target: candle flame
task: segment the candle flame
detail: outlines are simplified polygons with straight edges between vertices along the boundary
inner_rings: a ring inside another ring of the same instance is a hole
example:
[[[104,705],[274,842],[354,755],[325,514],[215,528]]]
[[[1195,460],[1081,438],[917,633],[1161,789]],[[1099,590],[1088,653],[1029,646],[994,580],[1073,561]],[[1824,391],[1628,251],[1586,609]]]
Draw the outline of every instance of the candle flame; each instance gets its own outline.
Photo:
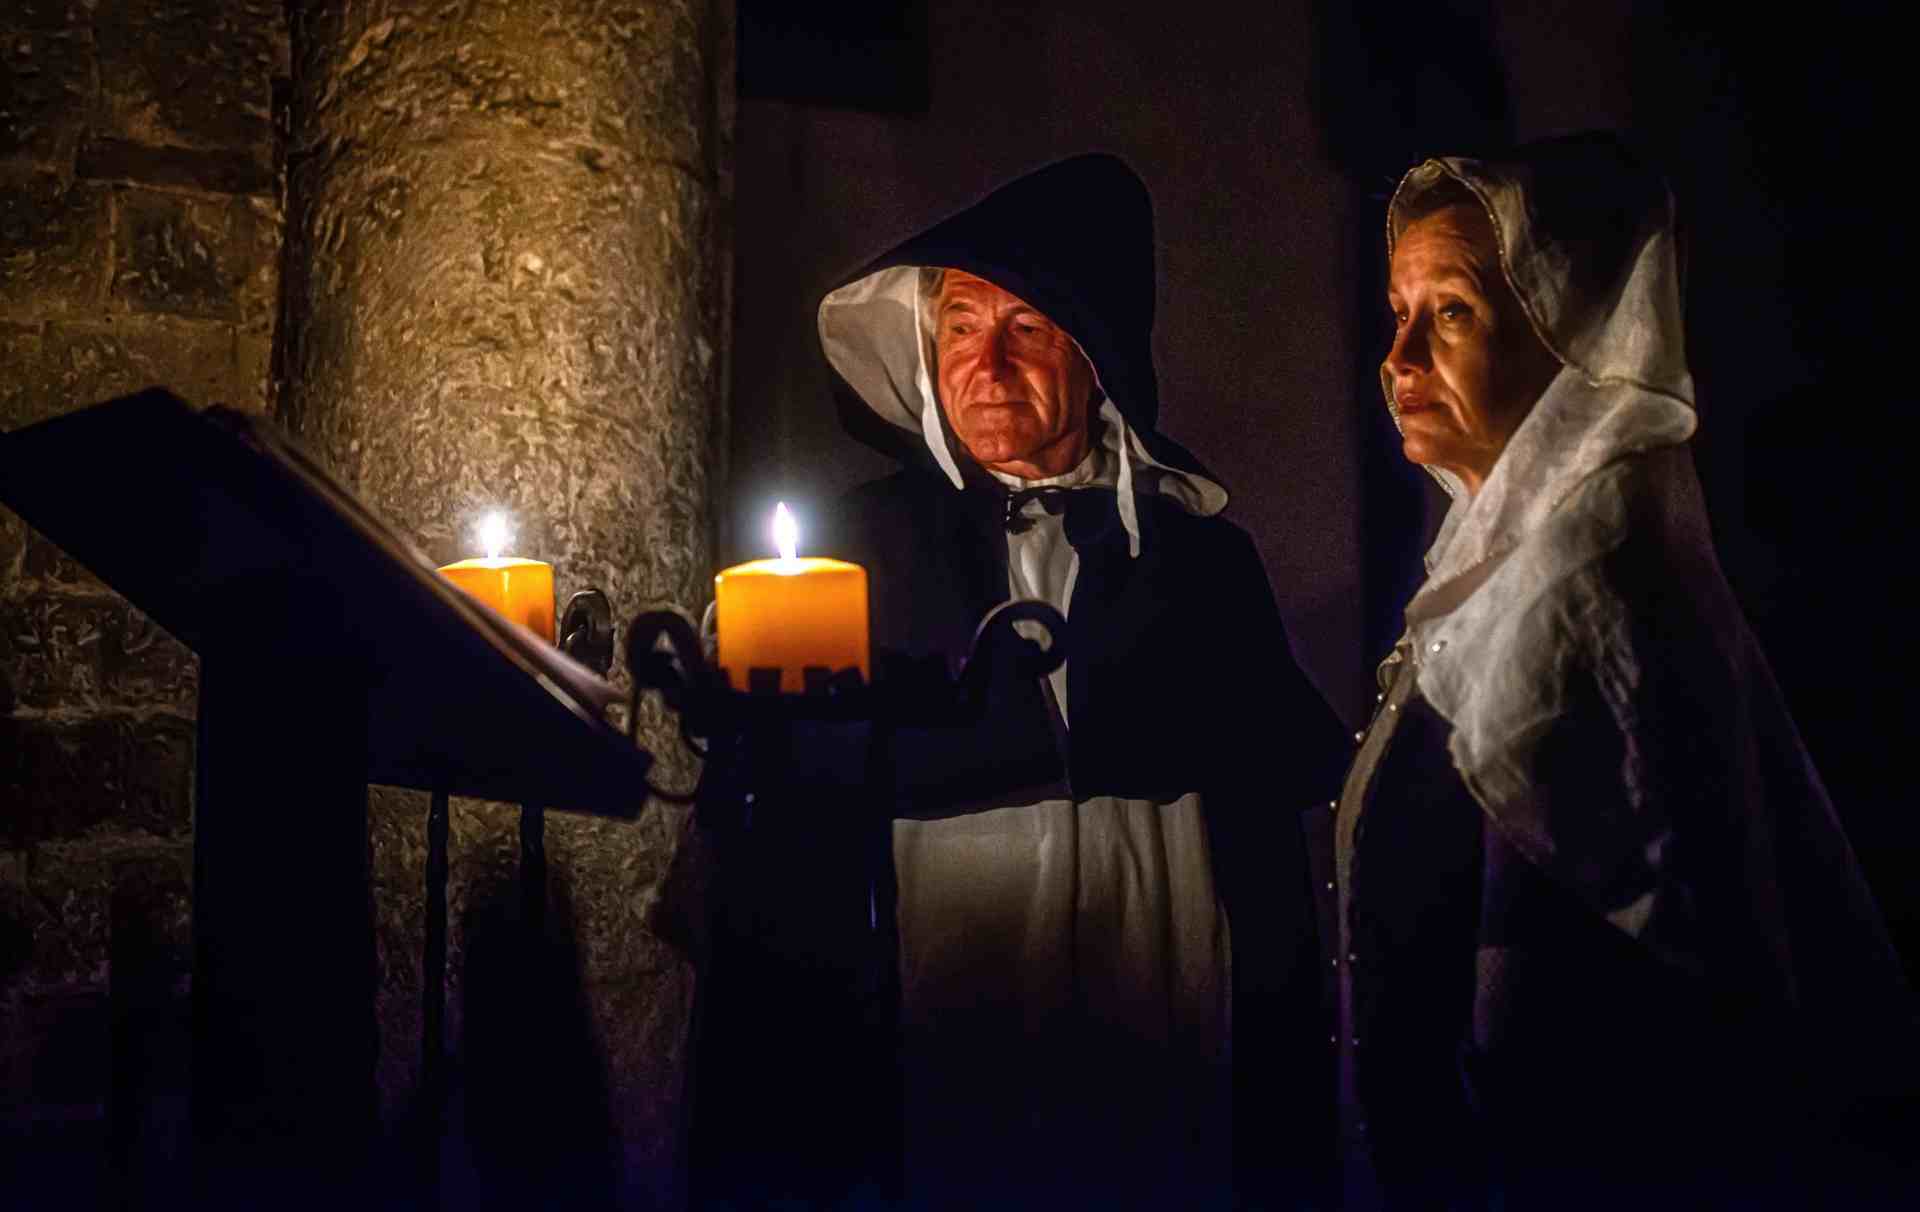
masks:
[[[479,524],[479,539],[488,559],[498,559],[512,536],[506,514],[493,512],[486,515]]]
[[[783,502],[778,502],[776,508],[773,523],[774,536],[782,562],[791,563],[797,561],[798,533],[798,525],[793,516]]]

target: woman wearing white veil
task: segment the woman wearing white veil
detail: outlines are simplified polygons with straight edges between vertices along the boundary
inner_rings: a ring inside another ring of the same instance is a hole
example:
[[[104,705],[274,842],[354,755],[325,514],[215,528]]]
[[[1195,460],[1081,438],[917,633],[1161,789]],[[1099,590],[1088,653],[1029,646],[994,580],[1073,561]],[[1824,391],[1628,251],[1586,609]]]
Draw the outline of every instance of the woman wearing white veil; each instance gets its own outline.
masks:
[[[1320,881],[1339,1026],[1342,1155],[1349,1205],[1573,1205],[1778,1203],[1788,1173],[1836,1192],[1878,1181],[1857,1167],[1839,1175],[1824,1144],[1846,1110],[1902,1088],[1915,1020],[1900,966],[1780,693],[1718,565],[1686,441],[1697,424],[1685,354],[1670,200],[1663,185],[1608,135],[1533,143],[1502,162],[1431,159],[1406,174],[1387,211],[1395,339],[1381,378],[1409,459],[1432,471],[1453,498],[1399,643],[1380,668],[1381,697],[1332,818],[1331,868]]]

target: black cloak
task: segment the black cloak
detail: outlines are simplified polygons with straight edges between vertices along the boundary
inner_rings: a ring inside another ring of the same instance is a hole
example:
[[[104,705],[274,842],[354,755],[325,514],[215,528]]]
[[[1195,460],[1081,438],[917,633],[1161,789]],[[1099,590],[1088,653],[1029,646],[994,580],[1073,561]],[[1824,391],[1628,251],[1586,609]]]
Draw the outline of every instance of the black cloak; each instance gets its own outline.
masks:
[[[985,721],[969,732],[901,736],[896,817],[930,820],[1062,797],[1076,804],[1101,795],[1162,803],[1184,794],[1199,794],[1215,886],[1231,930],[1232,1181],[1245,1204],[1299,1203],[1311,1164],[1328,1146],[1330,1060],[1318,1006],[1319,956],[1299,815],[1332,795],[1350,748],[1335,717],[1296,665],[1262,565],[1247,534],[1215,514],[1225,495],[1191,455],[1157,432],[1158,394],[1150,344],[1155,305],[1153,223],[1146,188],[1118,159],[1090,154],[1053,165],[1012,183],[865,266],[827,301],[857,295],[899,267],[961,268],[1033,304],[1078,341],[1111,405],[1106,423],[1132,432],[1133,479],[1115,492],[1074,493],[1066,510],[1065,531],[1080,560],[1068,614],[1067,729],[1038,681],[997,684]],[[905,464],[896,474],[857,489],[844,501],[820,550],[868,566],[875,650],[962,659],[981,616],[1010,595],[1003,487],[968,458],[912,373],[913,357],[876,349],[870,333],[831,332],[825,303],[821,324],[848,429]],[[1081,1022],[1068,1033],[1096,1042],[1080,1078],[1108,1083],[1115,1103],[1149,1097],[1146,1084],[1130,1091],[1128,1068],[1144,1062],[1099,1022]],[[1096,1156],[1128,1145],[1092,1130],[1061,1149]],[[1204,1201],[1208,1193],[1132,1190],[1129,1202]],[[920,424],[932,419],[953,461],[939,467]],[[1181,484],[1203,484],[1218,498],[1198,508]],[[913,319],[895,314],[890,339],[907,339]],[[1183,1131],[1223,1135],[1226,1124],[1189,1125]],[[1034,1175],[1026,1186],[1037,1197],[1054,1175]],[[1229,1173],[1221,1172],[1213,1198],[1228,1192]],[[910,298],[875,306],[917,306]]]

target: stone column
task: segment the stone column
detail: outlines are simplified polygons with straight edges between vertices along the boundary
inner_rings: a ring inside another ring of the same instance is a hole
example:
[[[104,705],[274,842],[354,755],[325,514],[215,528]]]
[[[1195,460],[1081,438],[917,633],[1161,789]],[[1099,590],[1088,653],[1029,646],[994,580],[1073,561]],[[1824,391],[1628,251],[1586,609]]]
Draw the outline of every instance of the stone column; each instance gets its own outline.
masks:
[[[486,509],[508,510],[518,529],[511,550],[555,564],[559,598],[590,584],[607,590],[621,619],[663,601],[696,609],[708,596],[723,384],[734,6],[721,0],[469,0],[453,5],[411,0],[292,4],[294,63],[285,308],[282,327],[283,419],[351,488],[438,563],[475,553],[474,525]],[[456,800],[453,804],[447,1006],[455,1079],[448,1189],[565,1176],[583,1203],[605,1190],[626,1206],[674,1204],[684,1195],[678,1149],[691,973],[653,924],[683,816],[652,801],[633,825],[549,814],[546,937],[530,941],[518,908],[518,809]],[[425,797],[376,789],[372,808],[383,1116],[396,1142],[420,1119],[420,996]],[[665,760],[655,779],[685,787],[695,774],[669,729],[653,720],[645,743]]]

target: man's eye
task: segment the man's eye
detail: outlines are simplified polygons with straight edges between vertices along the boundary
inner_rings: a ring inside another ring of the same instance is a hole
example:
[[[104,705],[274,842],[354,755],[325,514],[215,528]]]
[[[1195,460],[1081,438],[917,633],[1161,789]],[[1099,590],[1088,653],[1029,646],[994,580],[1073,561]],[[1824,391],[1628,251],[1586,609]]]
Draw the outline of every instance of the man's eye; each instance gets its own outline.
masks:
[[[963,322],[955,322],[948,325],[947,331],[950,336],[961,336],[970,335],[974,330],[973,325]]]

